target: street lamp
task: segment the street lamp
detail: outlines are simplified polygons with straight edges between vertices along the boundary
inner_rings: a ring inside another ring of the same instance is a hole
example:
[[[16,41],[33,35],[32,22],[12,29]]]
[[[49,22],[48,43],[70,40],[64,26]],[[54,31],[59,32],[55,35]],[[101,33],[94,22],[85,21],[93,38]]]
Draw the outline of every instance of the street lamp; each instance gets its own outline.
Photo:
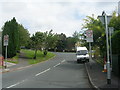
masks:
[[[109,48],[108,35],[108,25],[112,16],[107,16],[104,10],[102,13],[102,16],[98,16],[99,20],[100,19],[103,24],[105,24],[106,35],[106,39],[107,53],[107,84],[111,84],[111,70],[110,65],[109,52]]]

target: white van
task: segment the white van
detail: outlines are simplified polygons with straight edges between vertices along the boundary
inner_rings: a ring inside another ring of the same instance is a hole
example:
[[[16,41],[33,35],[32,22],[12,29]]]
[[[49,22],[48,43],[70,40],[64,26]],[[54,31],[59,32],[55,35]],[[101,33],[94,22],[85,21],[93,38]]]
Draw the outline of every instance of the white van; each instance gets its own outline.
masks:
[[[89,56],[88,51],[86,47],[77,47],[76,50],[77,62],[77,63],[82,62],[89,62]]]

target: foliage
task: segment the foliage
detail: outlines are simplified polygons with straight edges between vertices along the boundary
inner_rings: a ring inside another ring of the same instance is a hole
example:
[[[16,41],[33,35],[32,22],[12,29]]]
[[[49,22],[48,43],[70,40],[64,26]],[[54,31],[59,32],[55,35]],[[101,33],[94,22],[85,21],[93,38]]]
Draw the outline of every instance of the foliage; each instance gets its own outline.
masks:
[[[31,41],[32,45],[32,46],[35,50],[34,59],[36,59],[37,50],[39,49],[40,51],[42,48],[43,44],[45,40],[44,33],[40,32],[36,32],[34,36],[34,33],[32,37],[31,36],[32,43]]]
[[[93,30],[93,41],[92,46],[95,47],[96,47],[96,46],[100,48],[100,52],[103,56],[104,54],[106,49],[105,44],[105,30],[101,22],[100,21],[100,20],[92,18],[94,17],[87,16],[87,19],[83,19],[85,20],[85,25],[84,23],[83,28],[87,28],[89,30]],[[86,44],[85,43],[85,45],[86,45]]]
[[[120,46],[119,48],[120,42],[120,30],[118,30],[113,34],[112,39],[112,50],[113,54],[120,54]]]
[[[14,17],[11,21],[7,21],[4,25],[2,29],[3,30],[2,35],[2,43],[3,41],[4,35],[9,35],[9,41],[8,44],[9,42],[8,47],[8,57],[12,57],[16,55],[16,53],[19,48],[19,36],[18,27],[18,23],[17,23],[15,18]],[[3,45],[2,49],[2,53],[5,57],[5,48]]]
[[[93,17],[87,16],[87,19],[84,19],[85,23],[84,25],[83,23],[83,28],[84,28],[88,29],[93,30],[93,38],[94,42],[92,43],[92,47],[95,49],[99,48],[100,52],[99,50],[100,55],[104,56],[105,54],[106,56],[106,40],[105,29],[104,24],[103,26],[99,19],[94,19]],[[119,50],[120,47],[118,47],[119,43],[118,42],[120,41],[119,37],[120,39],[119,35],[120,37],[120,31],[119,33],[120,29],[120,16],[116,16],[116,12],[113,12],[112,17],[112,19],[111,19],[109,24],[108,27],[113,27],[115,32],[112,37],[112,45],[113,53],[116,54],[117,52],[117,55],[120,51]],[[84,45],[88,45],[85,43],[84,41]],[[110,36],[109,38],[111,38]]]
[[[62,51],[65,50],[66,46],[66,35],[62,33],[61,34],[57,34],[58,38],[59,38],[57,43],[56,47],[58,51]]]
[[[22,24],[21,26],[19,23],[18,27],[19,31],[19,42],[20,46],[26,46],[27,45],[30,38],[30,35],[27,29],[24,28]]]
[[[50,30],[48,33],[47,30],[44,34],[45,38],[44,44],[44,48],[47,50],[50,49],[55,49],[56,46],[58,41],[58,35],[51,32],[54,30]]]
[[[4,35],[7,35],[5,34],[9,35],[9,39],[8,50],[8,57],[10,57],[10,58],[16,55],[16,53],[20,51],[20,47],[22,46],[26,46],[29,39],[29,34],[28,30],[23,27],[22,25],[18,24],[15,18],[15,16],[12,20],[5,22],[5,23],[2,29],[3,30],[2,33],[3,33],[2,36],[2,42],[3,42]],[[2,49],[3,52],[2,53],[5,57],[5,46],[4,48],[3,43],[2,45],[3,46]]]

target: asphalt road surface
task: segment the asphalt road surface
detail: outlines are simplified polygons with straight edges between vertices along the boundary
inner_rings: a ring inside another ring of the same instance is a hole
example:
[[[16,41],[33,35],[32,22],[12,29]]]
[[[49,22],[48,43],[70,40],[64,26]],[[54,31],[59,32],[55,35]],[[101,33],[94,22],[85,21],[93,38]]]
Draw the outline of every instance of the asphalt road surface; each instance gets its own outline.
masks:
[[[23,69],[10,72],[4,73],[2,75],[2,88],[91,88],[90,83],[89,85],[88,77],[86,72],[84,63],[77,64],[76,60],[76,56],[75,53],[55,53],[56,55],[56,57],[52,59],[41,63],[36,65],[34,65],[31,67],[30,67]]]

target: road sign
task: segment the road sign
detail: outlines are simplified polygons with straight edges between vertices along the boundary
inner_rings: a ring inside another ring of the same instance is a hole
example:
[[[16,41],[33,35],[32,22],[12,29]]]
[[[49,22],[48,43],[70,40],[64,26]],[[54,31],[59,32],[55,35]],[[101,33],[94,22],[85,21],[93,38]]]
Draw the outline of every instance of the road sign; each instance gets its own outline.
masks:
[[[91,30],[87,30],[86,33],[86,38],[87,42],[93,42],[93,31]]]
[[[8,46],[9,35],[8,37],[8,35],[4,35],[4,46]]]
[[[98,17],[104,26],[105,22],[105,18],[102,16],[98,16]],[[110,21],[112,17],[113,16],[107,16],[107,23],[108,25]]]

